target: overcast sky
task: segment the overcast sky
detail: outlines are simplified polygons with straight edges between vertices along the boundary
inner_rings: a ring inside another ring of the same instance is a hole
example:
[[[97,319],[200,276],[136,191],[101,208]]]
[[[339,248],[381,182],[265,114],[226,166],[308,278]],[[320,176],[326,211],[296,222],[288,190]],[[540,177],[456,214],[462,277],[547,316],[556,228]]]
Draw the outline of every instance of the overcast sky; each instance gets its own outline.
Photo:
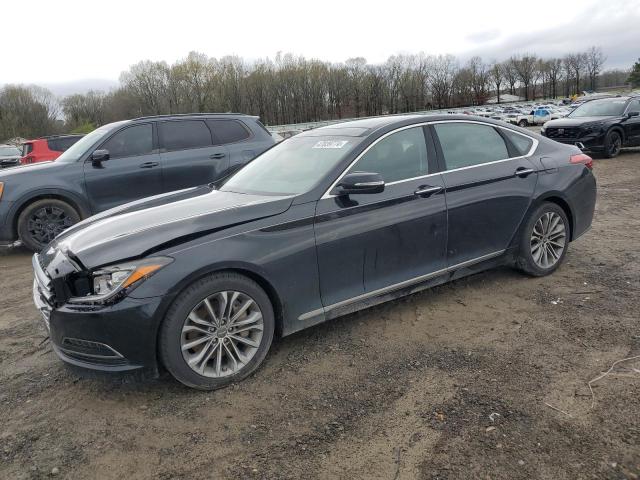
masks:
[[[477,53],[487,60],[505,58],[515,53],[531,52],[547,56],[588,49],[592,45],[601,46],[608,57],[606,67],[629,66],[640,54],[640,0],[575,0],[443,1],[411,0],[374,1],[324,0],[312,2],[303,0],[181,1],[112,0],[106,1],[7,0],[0,5],[3,23],[0,45],[0,83],[32,83],[50,85],[73,82],[79,84],[87,80],[108,85],[132,64],[144,59],[173,61],[185,57],[192,49],[214,57],[236,54],[248,59],[272,57],[279,51],[338,62],[357,56],[365,57],[370,63],[380,63],[394,53],[452,53],[463,59]]]

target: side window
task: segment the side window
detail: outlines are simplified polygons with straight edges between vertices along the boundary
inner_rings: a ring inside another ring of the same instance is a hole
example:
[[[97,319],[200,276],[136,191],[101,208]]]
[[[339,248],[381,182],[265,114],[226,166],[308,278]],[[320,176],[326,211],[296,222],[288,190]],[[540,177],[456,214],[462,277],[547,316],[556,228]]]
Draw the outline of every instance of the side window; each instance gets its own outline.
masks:
[[[386,183],[418,177],[428,173],[427,153],[423,127],[415,127],[399,131],[389,136],[380,141],[367,151],[350,170],[349,174],[356,171],[379,173]]]
[[[527,155],[531,148],[533,144],[533,140],[528,137],[506,129],[501,129],[504,134],[515,147],[519,155]]]
[[[51,139],[47,140],[47,145],[49,149],[48,150],[61,152],[62,150],[58,139]]]
[[[204,121],[198,120],[186,120],[184,121],[173,121],[163,122],[159,124],[160,135],[164,148],[168,151],[173,151],[206,147],[213,145],[210,131]]]
[[[640,100],[636,99],[631,101],[627,109],[627,112],[640,112]]]
[[[108,150],[111,158],[118,158],[143,155],[151,153],[153,149],[153,145],[152,124],[143,124],[127,128],[117,133],[99,148]]]
[[[246,128],[239,122],[235,120],[212,120],[207,123],[212,129],[218,144],[225,144],[238,142],[247,139],[250,135]]]
[[[447,169],[448,170],[481,164],[509,158],[508,150],[504,141],[498,132],[491,126],[479,124],[454,122],[456,123],[442,123],[434,125],[443,153]]]

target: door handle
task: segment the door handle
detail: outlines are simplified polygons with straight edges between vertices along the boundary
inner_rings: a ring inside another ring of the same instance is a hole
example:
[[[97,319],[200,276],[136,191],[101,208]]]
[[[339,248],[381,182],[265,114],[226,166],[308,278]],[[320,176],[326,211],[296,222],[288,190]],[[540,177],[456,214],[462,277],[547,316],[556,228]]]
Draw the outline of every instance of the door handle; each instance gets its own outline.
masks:
[[[139,168],[152,168],[157,166],[160,164],[157,162],[146,162],[141,164],[140,164]]]
[[[432,186],[426,185],[424,186],[420,186],[414,193],[416,196],[427,197],[437,193],[443,190],[443,186]]]
[[[514,176],[516,176],[524,178],[533,173],[535,173],[535,169],[529,168],[520,167],[515,171]]]
[[[212,159],[220,159],[225,157],[226,155],[223,153],[216,153],[209,155],[209,158]]]

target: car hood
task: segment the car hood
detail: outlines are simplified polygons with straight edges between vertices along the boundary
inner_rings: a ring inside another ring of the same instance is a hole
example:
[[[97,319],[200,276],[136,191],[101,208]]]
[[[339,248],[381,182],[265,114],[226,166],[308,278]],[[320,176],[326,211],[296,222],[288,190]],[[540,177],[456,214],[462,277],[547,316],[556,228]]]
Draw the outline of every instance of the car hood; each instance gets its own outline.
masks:
[[[52,170],[65,168],[68,164],[61,163],[57,163],[53,161],[48,161],[46,162],[40,162],[31,164],[21,165],[22,168],[12,168],[4,170],[0,172],[0,181],[11,181],[15,179],[20,182],[20,176],[28,177],[32,177],[35,175],[41,175],[45,177],[50,174]]]
[[[553,120],[545,123],[545,128],[552,127],[574,127],[592,123],[608,121],[618,117],[600,116],[595,116],[593,117],[566,117]]]
[[[210,186],[202,186],[152,197],[120,206],[84,220],[59,235],[47,251],[43,253],[42,260],[46,265],[48,256],[54,256],[57,250],[61,250],[88,269],[145,255],[149,252],[233,226],[282,213],[289,208],[293,200],[293,196],[267,196],[218,191]]]

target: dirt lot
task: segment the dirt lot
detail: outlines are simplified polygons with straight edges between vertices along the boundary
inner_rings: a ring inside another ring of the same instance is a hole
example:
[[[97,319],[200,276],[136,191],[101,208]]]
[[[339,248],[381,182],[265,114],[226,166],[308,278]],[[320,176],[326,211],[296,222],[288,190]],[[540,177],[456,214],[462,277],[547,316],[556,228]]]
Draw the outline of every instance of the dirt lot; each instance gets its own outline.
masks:
[[[618,360],[640,354],[640,152],[626,152],[616,160],[596,160],[595,170],[599,183],[599,198],[593,228],[571,247],[563,268],[550,277],[535,280],[508,269],[488,272],[337,320],[276,342],[263,368],[242,384],[215,393],[192,392],[166,377],[156,380],[88,378],[64,367],[51,351],[30,297],[31,273],[29,253],[18,249],[0,256],[0,478],[197,478],[530,479],[637,479],[640,475],[640,359],[619,363],[611,374],[593,384],[595,405],[587,383]]]

